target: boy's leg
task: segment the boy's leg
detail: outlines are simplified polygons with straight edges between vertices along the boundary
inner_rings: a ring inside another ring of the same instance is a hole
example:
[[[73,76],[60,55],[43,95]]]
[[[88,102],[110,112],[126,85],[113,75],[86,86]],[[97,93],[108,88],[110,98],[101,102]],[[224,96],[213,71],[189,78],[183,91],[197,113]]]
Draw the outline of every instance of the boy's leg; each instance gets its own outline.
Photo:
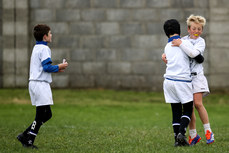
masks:
[[[50,105],[45,105],[47,106],[43,106],[45,107],[45,111],[44,116],[42,122],[44,123],[48,121],[50,118],[51,120],[52,114],[52,113]]]
[[[189,144],[191,145],[195,145],[197,143],[201,140],[201,137],[197,134],[196,125],[196,118],[194,108],[193,109],[193,110],[190,123],[189,124]]]
[[[37,135],[42,124],[49,120],[50,119],[52,115],[51,110],[49,105],[45,106],[40,106],[36,107],[36,115],[35,119],[32,124],[28,134],[28,145],[33,145],[35,139]]]
[[[191,137],[194,136],[195,138],[196,135],[195,131],[196,133],[196,118],[195,114],[194,109],[193,110],[190,123],[189,124],[189,133]]]
[[[189,143],[190,145],[194,145],[200,141],[201,139],[201,137],[197,134],[196,125],[196,118],[194,108],[193,109],[193,110],[190,123],[189,124]],[[195,103],[195,101],[193,102]],[[195,104],[193,105],[195,106]]]
[[[183,135],[185,135],[186,131],[187,128],[191,119],[191,117],[193,110],[193,101],[189,102],[184,104],[182,104],[183,108],[183,115],[181,117],[181,123],[180,127],[179,132],[180,133]]]
[[[193,108],[190,124],[189,122],[189,129],[196,129],[196,119],[194,107]],[[195,103],[194,101],[193,103]],[[194,105],[195,107],[195,104]]]
[[[177,136],[179,132],[180,125],[180,121],[182,113],[182,107],[181,103],[171,103],[172,113],[173,120],[172,121],[173,128],[175,141],[175,146],[177,146],[176,141],[177,143]]]
[[[203,95],[202,97],[202,93],[194,93],[194,103],[195,107],[199,114],[201,120],[203,124],[207,124],[209,123],[208,114],[203,104],[202,99]]]
[[[202,101],[203,97],[203,93],[195,93],[194,95],[195,107],[197,110],[199,114],[201,120],[203,124],[206,138],[207,144],[213,143],[214,141],[214,135],[210,127],[209,118],[208,119],[208,114],[204,106]]]
[[[191,119],[191,117],[193,109],[193,101],[189,102],[184,104],[182,104],[183,108],[183,115],[181,117],[181,122],[179,130],[179,134],[177,136],[177,140],[179,145],[184,146],[189,146],[188,140],[187,142],[185,135],[186,131],[186,130],[188,126]]]

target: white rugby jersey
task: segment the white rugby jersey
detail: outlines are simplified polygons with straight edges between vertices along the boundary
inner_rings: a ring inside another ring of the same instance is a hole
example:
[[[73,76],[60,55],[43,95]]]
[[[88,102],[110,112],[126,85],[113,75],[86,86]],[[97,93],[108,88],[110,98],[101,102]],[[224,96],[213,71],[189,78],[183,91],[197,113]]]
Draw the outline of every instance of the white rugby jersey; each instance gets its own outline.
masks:
[[[170,38],[169,37],[169,41],[165,47],[164,52],[166,54],[167,64],[166,72],[164,75],[165,78],[179,81],[191,81],[190,61],[190,60],[187,54],[182,51],[179,47],[176,47],[172,46],[172,42],[170,42],[174,39],[180,38],[179,36],[175,36]],[[181,43],[186,43],[191,45],[189,41],[182,40],[184,41]]]
[[[198,39],[191,39],[188,34],[187,36],[183,37],[182,40],[186,40],[190,41],[194,48],[194,50],[199,52],[203,57],[203,55],[205,48],[205,40],[201,37],[196,38]],[[191,72],[196,72],[197,74],[202,73],[203,73],[203,66],[201,62],[201,64],[196,62],[194,59],[192,59],[190,60],[191,64]]]
[[[51,73],[47,72],[46,73],[43,69],[42,62],[48,59],[51,59],[51,51],[49,47],[47,45],[43,44],[36,44],[33,49],[31,57],[30,66],[30,75],[29,80],[32,81],[44,81],[49,83],[53,82],[52,81]]]

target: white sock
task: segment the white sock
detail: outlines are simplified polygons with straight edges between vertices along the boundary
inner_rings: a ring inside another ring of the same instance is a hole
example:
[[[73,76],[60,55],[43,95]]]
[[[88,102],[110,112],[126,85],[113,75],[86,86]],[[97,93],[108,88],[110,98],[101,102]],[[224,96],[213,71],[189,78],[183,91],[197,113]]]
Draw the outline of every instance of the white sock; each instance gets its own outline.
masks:
[[[205,135],[207,130],[209,130],[211,132],[212,132],[210,127],[210,123],[206,123],[208,124],[203,124],[204,129],[205,131]]]
[[[191,137],[191,139],[195,138],[197,134],[197,133],[196,129],[189,129],[189,134]]]

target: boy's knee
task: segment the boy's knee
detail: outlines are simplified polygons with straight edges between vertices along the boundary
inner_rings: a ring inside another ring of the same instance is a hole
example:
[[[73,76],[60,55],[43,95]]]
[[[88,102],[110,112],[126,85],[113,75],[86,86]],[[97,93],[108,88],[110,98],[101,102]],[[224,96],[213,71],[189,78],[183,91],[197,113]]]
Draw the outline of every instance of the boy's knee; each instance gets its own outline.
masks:
[[[203,107],[203,104],[201,103],[196,103],[194,104],[196,109],[201,109],[199,108]]]
[[[48,116],[48,120],[52,118],[52,113],[50,112]]]
[[[183,105],[184,114],[190,116],[190,118],[193,112],[193,101],[192,101],[190,102],[189,102]]]

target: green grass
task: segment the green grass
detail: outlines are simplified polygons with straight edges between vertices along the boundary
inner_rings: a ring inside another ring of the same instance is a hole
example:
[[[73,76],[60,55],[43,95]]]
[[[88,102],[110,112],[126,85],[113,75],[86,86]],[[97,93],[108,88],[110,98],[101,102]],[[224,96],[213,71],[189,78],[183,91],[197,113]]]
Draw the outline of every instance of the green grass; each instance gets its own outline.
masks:
[[[228,118],[229,114],[229,95],[219,93],[210,95],[204,99],[205,106],[208,111],[212,129],[215,134],[216,142],[210,145],[206,144],[202,125],[198,117],[197,122],[197,129],[202,138],[201,142],[192,147],[185,147],[173,148],[174,141],[171,123],[171,110],[169,104],[165,104],[164,100],[163,93],[147,92],[122,91],[104,90],[53,90],[53,95],[55,104],[52,108],[53,118],[42,126],[36,139],[35,143],[39,148],[39,150],[33,150],[25,148],[17,141],[16,136],[21,132],[33,121],[35,114],[35,107],[31,107],[28,90],[24,89],[0,89],[0,152],[6,153],[19,152],[23,153],[27,152],[62,153],[80,152],[85,153],[108,153],[112,152],[133,153],[143,153],[154,152],[158,153],[173,152],[182,152],[189,153],[198,152],[229,152],[229,122]]]

